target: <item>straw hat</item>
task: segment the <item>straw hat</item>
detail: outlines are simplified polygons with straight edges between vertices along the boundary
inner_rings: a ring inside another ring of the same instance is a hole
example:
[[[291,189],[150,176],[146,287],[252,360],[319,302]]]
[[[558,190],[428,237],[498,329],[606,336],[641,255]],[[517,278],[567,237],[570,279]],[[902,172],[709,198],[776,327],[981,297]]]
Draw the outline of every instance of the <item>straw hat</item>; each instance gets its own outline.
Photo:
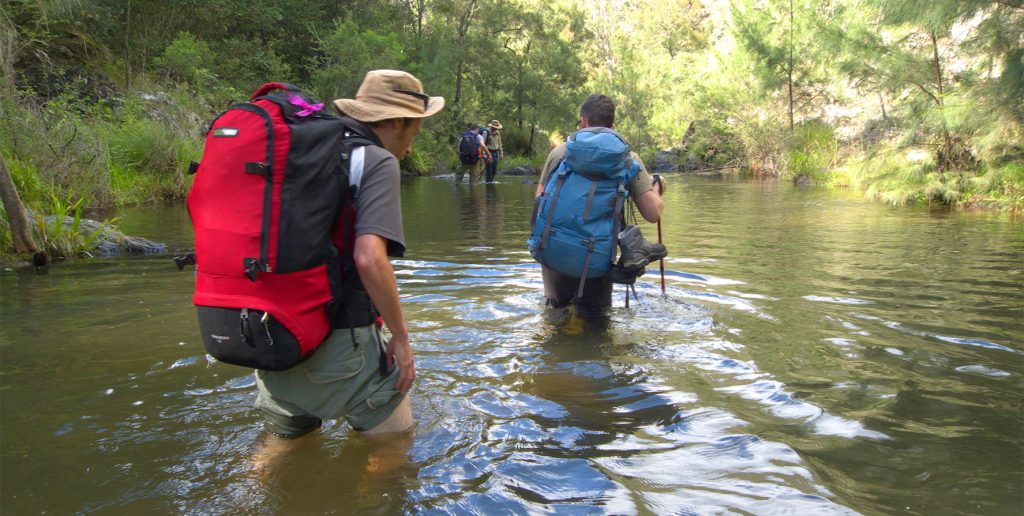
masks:
[[[495,130],[500,130],[503,128],[499,121],[496,119],[493,120],[492,119],[488,125],[488,127],[489,127]]]
[[[333,102],[339,111],[357,120],[364,122],[373,122],[395,118],[423,118],[435,114],[444,107],[445,101],[443,97],[431,97],[424,93],[421,81],[407,72],[396,70],[374,70],[367,73],[354,99],[338,99]]]

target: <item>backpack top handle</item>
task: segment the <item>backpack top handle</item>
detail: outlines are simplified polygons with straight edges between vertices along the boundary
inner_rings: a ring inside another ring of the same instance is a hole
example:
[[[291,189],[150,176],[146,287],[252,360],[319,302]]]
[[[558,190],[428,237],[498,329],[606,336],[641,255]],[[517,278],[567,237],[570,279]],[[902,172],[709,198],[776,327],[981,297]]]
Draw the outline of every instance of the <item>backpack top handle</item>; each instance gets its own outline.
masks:
[[[298,87],[289,83],[277,82],[269,82],[271,83],[266,83],[257,89],[252,96],[252,101],[276,89],[281,89],[289,92],[293,92],[297,93],[301,91]]]

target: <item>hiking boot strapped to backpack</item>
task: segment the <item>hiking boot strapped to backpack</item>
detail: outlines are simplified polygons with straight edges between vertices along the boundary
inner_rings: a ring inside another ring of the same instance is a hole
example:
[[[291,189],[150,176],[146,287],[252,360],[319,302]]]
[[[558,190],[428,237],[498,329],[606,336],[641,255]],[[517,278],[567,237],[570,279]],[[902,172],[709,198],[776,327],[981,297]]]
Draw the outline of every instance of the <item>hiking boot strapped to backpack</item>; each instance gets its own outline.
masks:
[[[551,173],[543,192],[536,201],[531,235],[527,243],[532,256],[540,263],[569,277],[581,278],[577,296],[581,298],[586,279],[607,275],[615,262],[624,203],[628,195],[628,185],[640,172],[640,165],[631,158],[629,146],[619,134],[609,128],[589,127],[572,134],[566,143],[565,158]]]
[[[619,233],[619,243],[621,254],[619,264],[625,271],[632,272],[642,271],[649,263],[665,258],[668,254],[665,246],[660,243],[653,243],[644,239],[639,226],[629,225]]]

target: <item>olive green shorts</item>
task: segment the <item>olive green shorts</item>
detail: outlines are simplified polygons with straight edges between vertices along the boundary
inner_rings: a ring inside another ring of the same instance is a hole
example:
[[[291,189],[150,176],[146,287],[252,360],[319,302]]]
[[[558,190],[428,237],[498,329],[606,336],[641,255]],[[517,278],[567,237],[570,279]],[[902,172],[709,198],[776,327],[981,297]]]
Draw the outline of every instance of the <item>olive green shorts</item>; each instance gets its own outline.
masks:
[[[380,333],[373,324],[359,328],[334,330],[309,359],[290,369],[278,372],[256,370],[258,395],[254,406],[264,414],[265,429],[281,437],[298,437],[319,427],[322,419],[334,419],[345,417],[354,429],[361,431],[369,430],[387,419],[404,398],[395,387],[398,374],[397,364],[382,376],[380,363],[382,348]],[[359,346],[353,345],[353,334]]]

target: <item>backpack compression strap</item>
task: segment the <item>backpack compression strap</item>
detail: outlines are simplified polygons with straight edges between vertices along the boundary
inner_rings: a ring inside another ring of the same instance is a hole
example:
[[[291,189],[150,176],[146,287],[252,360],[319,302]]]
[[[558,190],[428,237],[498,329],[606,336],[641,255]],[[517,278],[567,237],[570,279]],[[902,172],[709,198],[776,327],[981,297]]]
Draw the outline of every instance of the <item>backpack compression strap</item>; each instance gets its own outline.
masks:
[[[587,253],[583,268],[577,293],[576,299],[581,299],[582,297],[592,256],[596,246],[596,238],[592,238],[584,242],[587,246]]]
[[[615,263],[616,259],[620,218],[620,214],[623,208],[626,191],[624,183],[620,182],[617,189],[615,205],[613,215],[614,222],[613,227],[611,247],[611,262]],[[591,260],[596,244],[596,239],[592,238],[585,242],[587,246],[587,254],[584,264],[577,293],[576,299],[582,298]],[[592,182],[592,185],[585,210],[584,219],[588,217],[590,207],[594,192],[596,182]]]
[[[566,176],[568,172],[563,170],[558,173],[556,186],[553,193],[552,202],[545,223],[545,227],[542,234],[540,249],[546,249],[552,225],[552,220],[554,216],[555,210],[561,189],[564,184]]]

